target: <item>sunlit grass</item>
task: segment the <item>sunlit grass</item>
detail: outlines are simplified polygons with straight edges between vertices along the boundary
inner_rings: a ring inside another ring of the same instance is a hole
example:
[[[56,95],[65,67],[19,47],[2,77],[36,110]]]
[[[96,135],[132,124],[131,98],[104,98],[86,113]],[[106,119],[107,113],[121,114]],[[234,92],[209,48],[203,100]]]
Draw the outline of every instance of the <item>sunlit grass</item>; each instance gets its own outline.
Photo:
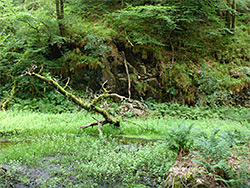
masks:
[[[86,112],[76,113],[48,114],[30,112],[10,111],[6,113],[0,112],[0,122],[1,124],[0,131],[3,132],[2,139],[5,137],[13,139],[16,138],[25,138],[25,139],[56,135],[79,135],[84,133],[91,134],[98,134],[97,126],[91,127],[84,130],[79,129],[79,127],[95,121],[92,117],[102,120],[103,118],[100,116],[87,113]],[[103,126],[102,128],[104,135],[120,135],[143,138],[156,139],[160,139],[164,138],[166,133],[170,127],[175,127],[180,124],[191,125],[189,124],[194,124],[193,128],[201,130],[209,133],[211,129],[218,127],[223,130],[238,130],[244,133],[249,127],[247,122],[242,125],[238,121],[214,119],[196,120],[188,120],[172,118],[156,118],[158,119],[150,118],[146,119],[134,118],[130,118],[129,121],[122,121],[121,127],[117,127],[108,124]],[[16,130],[16,134],[3,134],[5,132],[11,131],[12,130]]]
[[[50,173],[48,181],[37,183],[36,186],[46,187],[51,186],[57,186],[62,183],[66,186],[80,186],[82,181],[87,182],[85,185],[105,186],[116,185],[126,185],[135,187],[144,185],[157,186],[162,185],[164,179],[169,169],[175,161],[177,155],[176,151],[170,150],[168,146],[167,133],[169,129],[174,130],[180,125],[189,126],[193,124],[190,134],[193,138],[201,136],[203,134],[209,135],[216,129],[229,132],[230,133],[236,131],[240,134],[242,140],[247,140],[250,134],[249,123],[245,122],[241,123],[237,121],[216,119],[194,120],[171,118],[130,118],[129,121],[122,121],[121,127],[116,127],[112,125],[104,125],[102,128],[103,135],[99,135],[97,127],[89,128],[82,130],[78,128],[94,121],[93,116],[101,121],[101,116],[84,112],[74,113],[50,114],[16,111],[7,111],[6,113],[0,112],[0,140],[11,141],[13,142],[0,143],[0,167],[5,165],[13,167],[8,171],[9,175],[3,179],[6,183],[18,181],[25,182],[28,186],[32,184],[32,175],[24,174],[24,170],[34,169],[39,170],[43,173]],[[146,139],[146,143],[139,139],[135,142],[127,142],[121,137],[140,138]],[[161,142],[151,142],[150,139],[155,139]],[[0,187],[6,184],[0,184]]]

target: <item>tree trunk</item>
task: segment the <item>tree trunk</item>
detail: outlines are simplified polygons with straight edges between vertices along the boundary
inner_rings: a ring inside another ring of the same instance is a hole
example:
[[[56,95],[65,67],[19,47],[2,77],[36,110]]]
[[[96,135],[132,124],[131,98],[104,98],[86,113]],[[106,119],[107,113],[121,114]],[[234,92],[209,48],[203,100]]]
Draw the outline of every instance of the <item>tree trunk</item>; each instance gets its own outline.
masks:
[[[124,0],[121,0],[121,8],[123,9],[125,7],[125,3]]]
[[[233,0],[232,6],[233,12],[233,13],[232,16],[233,14],[232,19],[232,30],[234,31],[236,23],[236,0]]]
[[[61,10],[60,9],[61,16],[60,14],[60,19],[63,19],[64,17],[64,7],[63,0],[60,0],[60,4]]]
[[[231,25],[231,14],[229,9],[231,6],[231,0],[227,0],[227,4],[226,19],[226,24],[228,29],[230,29]]]
[[[63,23],[64,15],[64,4],[63,0],[55,0],[56,6],[56,11],[58,24],[60,32],[60,35],[63,36],[65,35],[65,28]]]
[[[56,10],[57,20],[60,19],[60,11],[59,4],[59,0],[55,0],[56,6]]]

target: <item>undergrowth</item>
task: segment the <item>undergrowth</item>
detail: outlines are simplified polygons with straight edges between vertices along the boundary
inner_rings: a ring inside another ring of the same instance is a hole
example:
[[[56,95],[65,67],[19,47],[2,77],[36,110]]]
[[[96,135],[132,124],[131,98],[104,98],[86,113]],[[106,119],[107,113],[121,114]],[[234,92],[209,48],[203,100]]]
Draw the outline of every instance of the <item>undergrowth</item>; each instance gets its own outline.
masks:
[[[193,106],[183,105],[176,103],[157,103],[153,100],[150,99],[142,101],[148,106],[151,111],[148,112],[153,116],[151,117],[155,117],[172,118],[170,117],[185,119],[199,120],[206,119],[211,119],[215,118],[216,119],[229,120],[240,121],[241,123],[247,121],[249,122],[250,112],[249,108],[238,106],[240,107],[226,106],[215,106],[211,107],[207,106]]]
[[[249,124],[246,120],[243,125],[238,121],[214,119],[201,119],[197,120],[173,118],[150,118],[146,120],[138,118],[129,118],[134,124],[124,121],[119,129],[109,125],[103,127],[104,136],[98,136],[97,127],[91,128],[81,131],[78,127],[92,122],[92,116],[99,119],[96,115],[83,112],[74,113],[48,114],[24,111],[9,111],[5,113],[0,112],[1,140],[9,140],[9,142],[0,142],[0,180],[2,187],[21,185],[32,187],[65,186],[88,186],[92,185],[97,187],[134,186],[157,187],[162,185],[167,177],[168,171],[174,163],[177,156],[181,150],[197,156],[194,161],[206,169],[204,173],[213,174],[217,181],[229,186],[235,187],[239,182],[243,186],[248,181],[249,138],[250,134]],[[130,137],[126,139],[121,136]]]
[[[148,106],[148,112],[141,114],[145,118],[151,117],[154,118],[173,118],[184,119],[197,120],[216,119],[237,121],[244,126],[248,126],[248,122],[250,122],[250,112],[249,108],[238,106],[239,107],[229,106],[193,106],[183,105],[176,103],[156,103],[151,97],[144,101],[141,97],[141,102]],[[9,104],[9,109],[15,111],[28,111],[46,113],[55,113],[78,112],[83,111],[78,106],[72,103],[66,99],[56,92],[49,92],[45,98],[41,97],[30,99],[21,99],[17,97]],[[121,109],[122,104],[120,102],[116,103],[113,101],[105,100],[101,105],[106,108],[112,114],[116,116],[122,116],[128,118],[138,116],[133,110],[126,109]],[[76,95],[81,97],[83,101],[87,101],[94,97],[93,93],[82,92],[78,93],[76,91]]]

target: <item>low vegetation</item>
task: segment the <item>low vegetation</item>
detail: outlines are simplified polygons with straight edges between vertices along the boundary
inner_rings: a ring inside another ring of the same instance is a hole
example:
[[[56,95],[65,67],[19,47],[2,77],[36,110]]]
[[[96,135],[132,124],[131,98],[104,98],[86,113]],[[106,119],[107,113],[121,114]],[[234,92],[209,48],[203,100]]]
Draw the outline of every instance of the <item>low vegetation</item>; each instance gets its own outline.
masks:
[[[195,108],[198,117],[194,119],[186,117],[182,118],[178,115],[166,117],[167,109],[164,116],[154,116],[158,111],[149,111],[144,118],[129,118],[129,122],[123,121],[121,127],[103,126],[103,134],[99,136],[97,127],[82,130],[77,128],[93,121],[92,116],[98,119],[102,117],[94,114],[89,114],[84,111],[76,112],[51,113],[11,110],[7,112],[0,112],[0,122],[1,126],[0,135],[0,183],[0,187],[120,187],[169,187],[205,185],[211,184],[217,187],[247,187],[249,183],[249,163],[250,125],[247,119],[241,121],[237,120],[241,110],[249,110],[231,108],[231,112],[236,117],[232,119],[222,118],[216,114],[224,109],[206,109],[211,116],[199,116],[198,111],[202,112],[204,109]],[[175,106],[176,110],[183,111],[184,106],[165,105],[171,107]]]

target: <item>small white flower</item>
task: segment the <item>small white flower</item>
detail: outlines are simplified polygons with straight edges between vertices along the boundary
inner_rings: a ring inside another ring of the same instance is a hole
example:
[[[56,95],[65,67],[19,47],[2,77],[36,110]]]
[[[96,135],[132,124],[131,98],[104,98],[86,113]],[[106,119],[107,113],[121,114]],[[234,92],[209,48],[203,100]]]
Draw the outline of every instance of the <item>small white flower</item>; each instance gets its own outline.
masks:
[[[196,181],[198,184],[202,184],[202,180],[201,179],[197,179]]]

